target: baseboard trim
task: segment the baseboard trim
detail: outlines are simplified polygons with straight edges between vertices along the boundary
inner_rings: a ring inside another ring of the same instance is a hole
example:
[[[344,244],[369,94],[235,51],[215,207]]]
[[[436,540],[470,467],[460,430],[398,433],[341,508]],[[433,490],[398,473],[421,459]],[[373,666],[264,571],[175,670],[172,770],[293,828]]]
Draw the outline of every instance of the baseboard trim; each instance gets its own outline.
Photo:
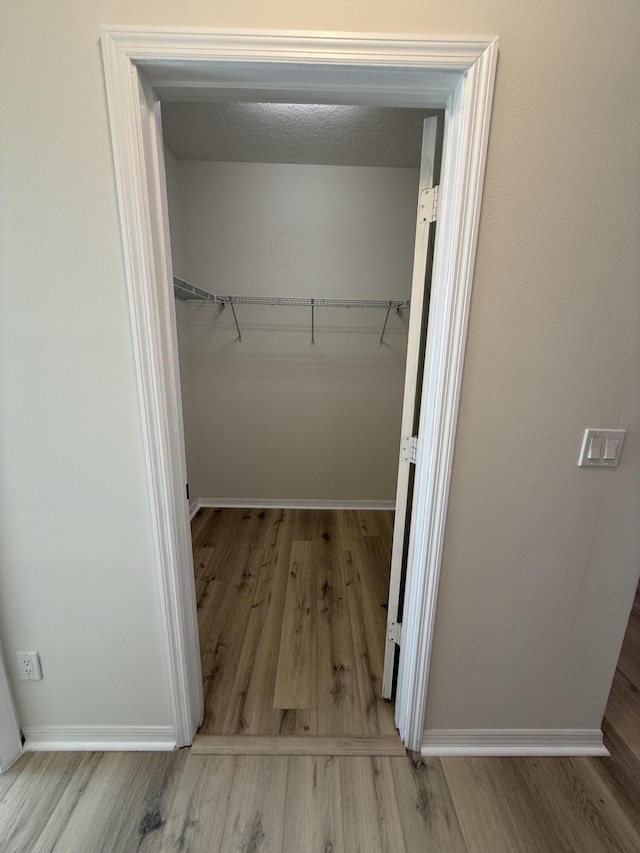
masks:
[[[423,757],[470,756],[608,756],[609,752],[604,745],[602,731],[598,729],[541,729],[451,730],[426,730],[422,737],[421,753]]]
[[[201,507],[200,499],[195,499],[191,501],[189,505],[190,518],[191,522],[198,511]]]
[[[227,498],[197,498],[190,506],[191,519],[200,508],[228,508],[285,509],[352,510],[395,510],[395,501],[339,500],[297,499],[273,499],[259,498],[249,499]]]
[[[104,726],[45,726],[41,727],[23,727],[23,734],[25,738],[24,751],[30,752],[47,751],[170,751],[176,748],[175,732],[172,726]]]

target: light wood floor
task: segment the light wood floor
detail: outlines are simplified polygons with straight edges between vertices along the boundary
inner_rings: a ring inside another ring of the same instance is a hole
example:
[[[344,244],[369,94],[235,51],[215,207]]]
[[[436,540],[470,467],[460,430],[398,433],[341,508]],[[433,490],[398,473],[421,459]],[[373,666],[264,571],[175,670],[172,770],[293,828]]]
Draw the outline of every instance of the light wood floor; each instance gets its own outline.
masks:
[[[145,853],[165,851],[192,853],[358,853],[619,853],[640,852],[640,601],[636,600],[603,726],[611,758],[472,758],[429,759],[364,757],[200,756],[184,750],[174,753],[29,753],[0,778],[0,850],[4,853]]]
[[[381,698],[393,517],[391,512],[224,509],[203,509],[193,519],[192,530],[206,712],[200,734],[360,736],[396,735],[393,704]]]

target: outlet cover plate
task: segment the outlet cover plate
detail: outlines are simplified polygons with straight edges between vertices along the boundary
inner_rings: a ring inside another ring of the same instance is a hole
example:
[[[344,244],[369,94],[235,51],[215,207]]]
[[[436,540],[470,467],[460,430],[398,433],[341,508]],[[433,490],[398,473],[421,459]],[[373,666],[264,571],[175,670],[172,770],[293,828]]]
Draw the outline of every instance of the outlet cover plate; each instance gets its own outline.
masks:
[[[42,675],[39,654],[38,652],[17,652],[19,671],[21,680],[42,680]]]
[[[619,429],[586,429],[584,435],[578,463],[579,467],[599,467],[606,468],[617,467],[621,453],[626,431]]]

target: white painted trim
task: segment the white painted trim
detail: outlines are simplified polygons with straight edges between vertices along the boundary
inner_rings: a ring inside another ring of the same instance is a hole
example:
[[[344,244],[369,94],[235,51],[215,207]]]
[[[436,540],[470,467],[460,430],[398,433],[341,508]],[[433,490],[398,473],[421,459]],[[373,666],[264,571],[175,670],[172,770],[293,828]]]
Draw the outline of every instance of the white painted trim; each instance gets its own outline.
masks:
[[[173,726],[38,726],[23,728],[25,739],[24,752],[49,751],[170,751],[176,749],[176,743]]]
[[[405,439],[415,436],[416,413],[421,391],[422,367],[420,356],[425,320],[425,306],[429,306],[427,269],[429,250],[435,225],[422,211],[424,195],[434,187],[436,146],[438,129],[440,120],[434,116],[423,121],[422,147],[421,151],[417,217],[415,233],[411,291],[411,305],[407,341],[401,423],[401,444],[398,462],[396,489],[396,507],[392,541],[385,649],[381,688],[382,698],[391,699],[393,694],[398,639],[392,639],[393,625],[400,623],[402,578],[407,546],[407,530],[411,529],[410,487],[415,459],[407,458],[403,447]]]
[[[200,499],[197,498],[190,502],[189,509],[189,516],[191,522],[202,505]]]
[[[416,472],[396,710],[396,720],[403,741],[411,750],[420,748],[451,470],[497,53],[497,38],[460,38],[344,33],[250,32],[136,27],[103,27],[102,39],[123,240],[156,541],[159,578],[164,603],[168,656],[177,743],[189,744],[199,712],[197,642],[191,559],[187,551],[188,507],[184,497],[184,464],[179,445],[183,437],[176,363],[175,318],[170,307],[171,271],[162,154],[157,125],[150,120],[149,93],[152,85],[182,96],[209,89],[238,99],[303,97],[337,103],[446,107],[444,150]]]
[[[249,499],[227,498],[199,498],[195,500],[197,504],[192,516],[201,508],[235,508],[280,509],[338,510],[361,510],[386,511],[395,509],[395,501],[338,500],[304,499],[281,499],[261,498]]]
[[[430,730],[423,733],[421,751],[422,757],[460,756],[606,756],[610,754],[603,742],[603,735],[600,729],[573,730],[569,729],[511,729],[499,730]]]
[[[0,773],[6,771],[22,754],[22,745],[19,725],[7,672],[2,651],[0,647]]]
[[[424,721],[448,503],[476,249],[497,57],[497,39],[492,41],[462,79],[447,108],[430,304],[416,461],[411,527],[409,540],[395,720],[405,745],[416,750],[420,747]]]
[[[463,73],[483,55],[488,44],[497,41],[494,35],[455,37],[448,35],[428,35],[412,33],[397,33],[389,34],[368,32],[276,30],[260,29],[182,27],[135,25],[104,25],[100,28],[133,59],[159,64],[173,60],[226,59],[249,62],[273,61],[276,56],[283,62],[297,62],[311,59],[322,64],[350,64],[358,66],[379,65],[441,69],[450,68]],[[163,84],[175,86],[181,83],[173,78],[185,69],[169,69],[170,78],[162,80]]]
[[[175,305],[169,285],[172,275],[163,152],[158,136],[158,117],[151,87],[135,70],[128,55],[105,35],[103,39],[103,52],[129,300],[143,430],[160,591],[164,607],[164,633],[176,743],[180,746],[190,745],[201,720],[204,708],[190,532],[186,496],[186,467],[176,338]]]

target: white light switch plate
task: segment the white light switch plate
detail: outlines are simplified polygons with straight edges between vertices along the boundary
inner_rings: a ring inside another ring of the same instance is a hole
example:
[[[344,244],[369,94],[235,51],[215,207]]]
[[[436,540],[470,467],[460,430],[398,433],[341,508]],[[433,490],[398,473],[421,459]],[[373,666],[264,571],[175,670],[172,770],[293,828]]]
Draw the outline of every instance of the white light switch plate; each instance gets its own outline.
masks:
[[[625,430],[598,429],[585,429],[578,465],[582,467],[614,467],[618,465],[626,432]]]

